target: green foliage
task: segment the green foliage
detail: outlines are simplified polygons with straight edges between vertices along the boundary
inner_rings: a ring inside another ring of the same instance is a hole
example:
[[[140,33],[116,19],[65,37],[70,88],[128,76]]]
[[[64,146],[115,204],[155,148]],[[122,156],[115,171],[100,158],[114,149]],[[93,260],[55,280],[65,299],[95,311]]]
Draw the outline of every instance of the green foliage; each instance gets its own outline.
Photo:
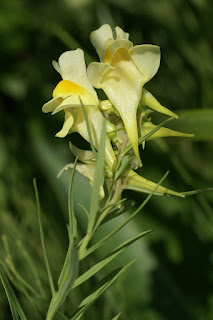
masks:
[[[41,105],[50,99],[50,91],[59,80],[59,76],[51,69],[51,60],[56,59],[63,51],[80,47],[86,49],[87,62],[94,60],[95,54],[89,43],[89,33],[103,23],[109,23],[113,26],[119,25],[129,32],[134,43],[152,43],[161,46],[162,60],[159,72],[147,87],[164,105],[169,107],[180,116],[180,120],[173,120],[168,126],[177,130],[196,133],[192,141],[173,138],[146,142],[146,152],[140,152],[144,163],[143,176],[158,182],[163,173],[170,169],[170,173],[165,182],[167,186],[183,192],[212,186],[213,177],[212,162],[212,81],[213,76],[211,46],[212,31],[211,4],[206,1],[185,0],[175,1],[128,1],[65,1],[41,2],[39,6],[30,1],[13,0],[2,4],[0,15],[1,26],[0,30],[2,56],[1,60],[0,139],[0,188],[1,236],[8,241],[8,249],[3,240],[0,253],[4,265],[3,269],[27,317],[37,320],[47,311],[51,297],[38,234],[34,195],[31,186],[32,177],[36,176],[43,210],[42,221],[49,260],[54,283],[58,280],[68,245],[67,233],[63,230],[67,222],[66,197],[70,176],[66,171],[59,181],[55,178],[60,169],[74,159],[67,149],[68,139],[62,142],[52,137],[61,123],[60,118],[48,119],[40,114]],[[138,255],[138,259],[128,272],[128,276],[115,284],[114,288],[106,292],[104,298],[87,310],[86,319],[111,319],[122,309],[121,319],[147,320],[168,319],[212,319],[213,310],[211,269],[213,233],[212,226],[212,191],[178,200],[172,197],[160,198],[154,197],[133,220],[111,238],[108,245],[102,240],[131,216],[144,197],[126,191],[125,198],[134,197],[134,207],[130,206],[129,215],[120,216],[113,221],[102,224],[96,234],[97,242],[93,239],[80,269],[89,270],[105,252],[143,230],[154,229],[149,237],[125,252],[124,264]],[[83,236],[87,221],[79,203],[89,211],[90,205],[90,187],[86,179],[76,173],[74,180],[74,206],[78,224],[78,237]],[[65,304],[65,312],[78,305],[94,288],[94,281],[98,281],[105,273],[98,274],[73,291]],[[2,320],[8,320],[11,316],[4,288],[0,286],[0,307]],[[95,250],[90,251],[97,243],[102,244]],[[57,312],[56,319],[64,318]],[[31,303],[27,297],[31,296]],[[13,257],[8,260],[9,254]]]
[[[23,311],[15,294],[10,284],[2,267],[1,265],[0,268],[0,275],[2,283],[4,287],[5,291],[7,295],[8,301],[9,302],[12,315],[13,319],[15,320],[19,320],[19,319],[23,320],[27,320],[27,319]],[[20,319],[19,317],[20,315]]]

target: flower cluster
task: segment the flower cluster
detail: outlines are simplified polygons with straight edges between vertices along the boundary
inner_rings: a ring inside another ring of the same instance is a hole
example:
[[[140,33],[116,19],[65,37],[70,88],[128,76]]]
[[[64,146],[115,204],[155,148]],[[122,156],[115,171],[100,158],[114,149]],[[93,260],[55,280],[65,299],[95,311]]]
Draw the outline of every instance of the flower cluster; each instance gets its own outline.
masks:
[[[177,118],[178,116],[158,102],[151,93],[144,89],[144,84],[153,78],[158,70],[160,63],[160,47],[153,45],[139,45],[133,46],[128,34],[118,27],[115,28],[116,37],[114,37],[110,26],[106,24],[91,33],[91,41],[99,56],[101,62],[92,62],[86,70],[83,51],[79,49],[63,53],[59,58],[58,62],[54,61],[53,66],[60,74],[63,80],[59,82],[53,92],[53,98],[43,106],[43,112],[51,112],[55,114],[63,109],[65,116],[63,127],[55,136],[62,138],[73,132],[78,132],[85,140],[89,141],[88,129],[81,104],[84,106],[91,131],[92,140],[95,147],[98,151],[103,122],[106,123],[107,136],[105,143],[105,174],[109,188],[114,175],[124,157],[123,150],[129,150],[130,159],[119,177],[123,189],[131,189],[150,193],[157,185],[134,172],[136,168],[142,166],[139,148],[140,141],[143,141],[143,148],[145,140],[169,136],[181,136],[185,137],[192,136],[162,127],[157,129],[150,119],[150,112],[155,111]],[[93,185],[95,168],[95,159],[92,151],[81,150],[75,146],[71,146],[73,152],[81,162],[77,164],[76,169],[88,178]],[[183,196],[177,192],[158,186],[154,194],[166,194]],[[99,99],[94,88],[103,90],[108,99],[103,101]],[[100,194],[104,197],[104,191],[100,189]]]

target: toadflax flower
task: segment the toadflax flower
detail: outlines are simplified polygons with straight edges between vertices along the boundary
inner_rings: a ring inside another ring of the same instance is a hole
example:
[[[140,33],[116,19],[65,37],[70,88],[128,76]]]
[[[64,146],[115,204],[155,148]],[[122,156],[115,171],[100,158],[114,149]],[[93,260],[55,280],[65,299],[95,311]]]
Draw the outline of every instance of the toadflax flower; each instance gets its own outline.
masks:
[[[138,174],[134,170],[126,169],[122,175],[122,180],[125,181],[122,186],[122,190],[133,190],[138,192],[147,193],[151,193],[155,189],[154,195],[170,195],[180,197],[184,197],[184,195],[170,189],[164,187],[160,185],[159,186],[154,182],[150,180],[146,179]],[[70,147],[74,155],[77,156],[81,163],[77,163],[76,168],[78,172],[86,177],[91,185],[92,187],[94,183],[96,163],[94,156],[92,152],[88,150],[82,150],[78,148],[71,144],[70,143]],[[58,177],[63,173],[63,171],[73,167],[73,163],[69,163],[59,172]],[[106,180],[107,186],[110,191],[113,182],[110,178]],[[99,192],[101,198],[104,198],[105,195],[104,190],[102,185]]]
[[[129,34],[124,32],[121,28],[117,27],[115,28],[116,34],[116,39],[114,39],[111,27],[106,24],[91,33],[91,41],[95,48],[100,58],[100,63],[96,62],[91,63],[88,67],[88,76],[90,81],[94,87],[103,89],[111,102],[117,110],[124,123],[128,137],[140,165],[142,165],[138,148],[138,135],[136,114],[139,103],[141,99],[143,85],[151,79],[156,73],[160,64],[160,49],[158,46],[145,44],[133,46],[132,42],[128,40],[129,38]]]
[[[65,113],[65,120],[62,129],[55,135],[62,138],[72,132],[78,132],[85,140],[89,141],[89,136],[81,104],[81,100],[85,108],[90,125],[92,137],[94,145],[98,149],[99,142],[104,118],[98,107],[99,101],[96,93],[93,87],[87,77],[83,51],[80,49],[64,52],[59,58],[58,64],[55,60],[52,64],[59,73],[60,73],[63,80],[59,82],[53,92],[53,99],[45,104],[42,109],[43,112],[51,112],[55,114],[63,109]],[[116,159],[109,139],[106,138],[105,146],[106,162],[112,171],[116,165]]]

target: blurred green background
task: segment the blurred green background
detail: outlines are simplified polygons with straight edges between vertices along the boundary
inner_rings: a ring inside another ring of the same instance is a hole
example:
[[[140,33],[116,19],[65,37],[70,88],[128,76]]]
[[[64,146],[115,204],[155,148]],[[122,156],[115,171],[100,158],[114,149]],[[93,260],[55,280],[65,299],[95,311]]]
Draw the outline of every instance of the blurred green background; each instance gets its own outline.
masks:
[[[107,22],[113,27],[118,25],[130,34],[130,39],[135,44],[149,43],[159,45],[162,53],[161,66],[156,76],[146,86],[161,103],[180,115],[180,120],[171,122],[170,128],[195,133],[195,137],[190,140],[175,138],[148,142],[142,154],[143,164],[143,176],[157,182],[168,168],[171,172],[164,184],[178,191],[185,191],[213,186],[213,89],[212,33],[213,25],[213,2],[205,0],[69,0],[47,1],[11,0],[0,2],[1,65],[0,70],[0,227],[1,240],[0,255],[12,269],[15,264],[15,269],[34,287],[39,286],[39,277],[46,294],[50,297],[40,243],[32,181],[36,176],[40,193],[47,248],[51,264],[56,280],[60,270],[68,243],[66,231],[67,211],[67,192],[70,172],[66,173],[58,180],[55,176],[66,163],[74,161],[68,146],[70,136],[62,140],[53,137],[62,125],[61,115],[52,117],[41,113],[42,105],[50,99],[52,90],[61,78],[50,64],[53,59],[57,60],[62,52],[80,47],[85,50],[87,64],[98,57],[89,40],[90,32]],[[111,245],[139,231],[153,229],[152,233],[129,249],[112,267],[118,266],[134,257],[138,260],[131,269],[86,315],[86,319],[110,319],[122,310],[121,319],[144,320],[181,319],[213,320],[213,214],[212,210],[213,193],[210,191],[182,199],[167,197],[153,197],[143,211],[116,238]],[[85,226],[85,218],[78,204],[89,205],[90,189],[87,180],[77,174],[75,180],[75,206],[81,229]],[[14,277],[11,281],[29,319],[39,319],[38,314],[32,312],[31,305],[24,293],[19,292]],[[1,320],[12,320],[3,287],[0,284],[0,310]],[[71,303],[77,304],[94,285],[95,281],[89,283],[72,297]],[[138,206],[145,196],[129,192],[125,196],[134,198]],[[111,227],[110,222],[103,228],[106,233]],[[85,263],[92,264],[98,256],[94,257]],[[164,118],[156,117],[153,122],[157,123]],[[103,248],[98,254],[102,255],[108,248]],[[47,307],[44,301],[43,310]]]

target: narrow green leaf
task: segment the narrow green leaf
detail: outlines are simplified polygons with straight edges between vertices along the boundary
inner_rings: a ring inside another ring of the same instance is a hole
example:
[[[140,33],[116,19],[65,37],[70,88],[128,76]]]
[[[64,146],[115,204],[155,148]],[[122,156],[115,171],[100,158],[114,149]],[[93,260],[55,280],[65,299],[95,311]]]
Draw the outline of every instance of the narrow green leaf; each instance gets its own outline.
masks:
[[[32,258],[20,240],[18,240],[17,243],[19,250],[28,266],[28,268],[34,277],[34,283],[36,283],[40,291],[41,298],[45,296],[44,290],[41,283],[40,279],[39,270],[37,270],[37,267],[36,267]]]
[[[103,294],[119,277],[134,263],[136,259],[133,260],[125,266],[117,271],[116,274],[112,273],[113,274],[110,280],[107,277],[107,281],[100,287],[94,292],[83,300],[76,311],[75,312],[70,320],[79,320],[83,315],[86,310]]]
[[[63,280],[69,266],[71,256],[71,252],[72,246],[73,241],[76,241],[77,237],[77,221],[75,216],[73,202],[74,204],[73,197],[73,183],[75,171],[77,163],[78,157],[76,157],[73,167],[71,175],[69,188],[68,195],[68,202],[69,222],[68,230],[69,240],[69,247],[66,256],[64,264],[60,275],[58,281],[58,286],[60,287],[62,280]],[[70,234],[69,235],[69,230],[71,230]]]
[[[118,320],[121,314],[120,312],[119,314],[115,316],[112,320]]]
[[[0,266],[0,277],[4,288],[7,296],[11,311],[12,315],[14,320],[27,320],[27,319],[23,311],[15,294],[9,282],[1,265]],[[20,319],[19,317],[20,315]]]
[[[84,212],[86,215],[89,220],[89,213],[87,209],[84,207],[86,206],[84,206],[80,203],[78,203],[79,207],[81,207]]]
[[[127,240],[122,243],[110,253],[106,256],[109,257],[112,255],[113,255],[118,252],[120,253],[122,251],[133,243],[138,240],[152,231],[153,230],[149,230],[142,232]]]
[[[82,275],[78,278],[76,280],[72,288],[73,289],[81,284],[90,278],[99,271],[103,268],[110,262],[127,247],[147,234],[152,230],[150,230],[141,233],[127,240],[120,245],[116,248],[110,253],[101,261],[92,267],[88,270]]]
[[[108,234],[98,242],[88,249],[84,255],[84,258],[96,250],[107,240],[115,234],[125,226],[128,222],[134,218],[136,214],[140,212],[148,202],[155,192],[158,187],[168,175],[169,171],[167,171],[156,186],[150,193],[139,207],[126,219],[123,223]]]
[[[44,240],[44,234],[41,219],[40,203],[39,198],[38,190],[37,185],[35,177],[33,180],[33,184],[35,193],[37,209],[38,220],[39,224],[40,236],[43,252],[45,261],[46,268],[48,276],[49,282],[50,287],[52,295],[56,294],[55,293],[55,289],[53,280],[51,272],[48,258],[46,250],[46,248]]]
[[[119,163],[118,164],[115,174],[115,179],[116,181],[119,177],[127,167],[129,165],[130,161],[131,161],[136,157],[132,157],[128,154],[123,157],[121,157],[121,159]]]
[[[6,276],[10,282],[15,288],[19,290],[20,293],[22,293],[31,305],[36,311],[38,310],[35,301],[32,297],[32,293],[38,297],[36,298],[41,298],[41,297],[34,289],[29,283],[24,280],[16,270],[15,267],[10,259],[12,258],[8,257],[5,259],[6,263],[0,260],[0,264],[1,264]]]
[[[90,209],[90,213],[88,227],[87,233],[89,234],[92,232],[94,225],[99,206],[99,201],[100,195],[99,197],[100,188],[103,182],[104,178],[104,174],[105,156],[105,150],[106,130],[106,126],[104,121],[101,133],[98,156],[97,160],[95,173],[94,182],[92,190],[91,200]]]
[[[29,291],[35,295],[40,296],[38,292],[26,281],[24,279],[17,271],[13,262],[7,238],[3,234],[2,239],[6,253],[7,253],[7,255],[5,259],[6,264],[5,265],[3,261],[2,264],[2,265],[9,279],[22,293],[24,293],[27,298],[29,298]],[[19,248],[21,247],[20,244],[21,243],[20,240],[16,242],[19,246]],[[19,251],[22,253],[22,250]],[[25,254],[24,259],[26,256]],[[6,266],[7,264],[7,268]]]
[[[65,300],[70,291],[75,280],[78,274],[78,252],[77,247],[74,240],[72,238],[72,234],[71,236],[72,231],[69,227],[69,237],[70,241],[69,246],[68,252],[69,251],[68,255],[68,259],[65,260],[65,263],[67,263],[67,266],[62,268],[62,276],[58,279],[60,279],[59,283],[60,283],[58,290],[52,298],[48,311],[46,320],[51,320],[53,317]]]
[[[58,281],[58,287],[60,287],[62,283],[63,282],[66,275],[67,269],[68,267],[69,269],[69,265],[71,260],[71,253],[73,240],[71,237],[71,242],[69,239],[69,245],[66,256],[65,261],[60,274]],[[68,227],[68,230],[70,230],[70,227]],[[71,234],[70,236],[72,237]]]

